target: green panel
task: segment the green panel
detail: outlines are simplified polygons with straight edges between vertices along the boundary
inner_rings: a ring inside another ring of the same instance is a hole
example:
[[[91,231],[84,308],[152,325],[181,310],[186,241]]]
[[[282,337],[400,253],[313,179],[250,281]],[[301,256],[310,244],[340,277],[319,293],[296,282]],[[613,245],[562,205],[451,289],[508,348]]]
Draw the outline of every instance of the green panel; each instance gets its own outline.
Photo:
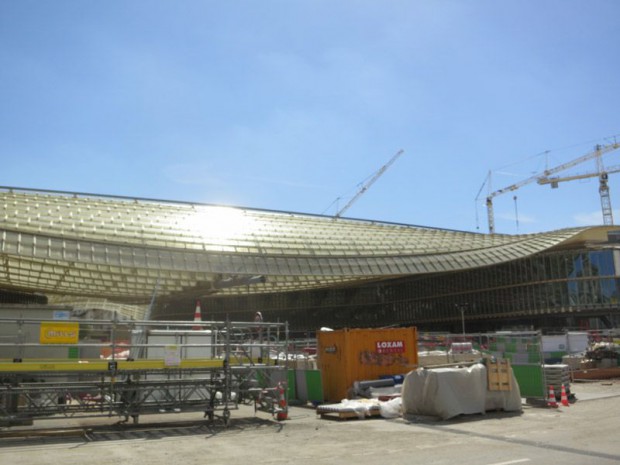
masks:
[[[295,399],[296,397],[296,387],[295,370],[291,369],[290,369],[288,370],[287,371],[287,398],[290,399]]]
[[[320,370],[306,370],[306,379],[308,399],[312,402],[323,402],[323,390],[321,372]]]
[[[79,348],[77,347],[69,347],[68,350],[68,358],[71,359],[79,359]]]
[[[546,390],[543,381],[543,373],[541,365],[522,366],[514,365],[512,367],[516,380],[519,385],[520,391],[522,397],[537,398],[546,398]]]
[[[263,388],[267,387],[266,384],[266,379],[263,372],[261,371],[257,371],[255,374],[257,382],[259,387]]]

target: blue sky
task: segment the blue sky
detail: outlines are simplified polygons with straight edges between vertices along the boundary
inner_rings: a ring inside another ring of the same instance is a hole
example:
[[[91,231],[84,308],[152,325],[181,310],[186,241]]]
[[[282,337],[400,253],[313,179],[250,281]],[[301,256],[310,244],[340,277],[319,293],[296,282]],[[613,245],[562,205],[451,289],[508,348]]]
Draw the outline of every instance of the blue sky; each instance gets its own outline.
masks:
[[[0,185],[201,202],[317,214],[333,214],[401,148],[405,152],[351,207],[344,216],[436,227],[487,232],[484,181],[491,170],[495,190],[592,151],[594,145],[620,141],[620,2],[613,0],[576,0],[276,1],[179,1],[0,0]],[[597,180],[567,182],[554,190],[534,183],[494,200],[497,232],[526,233],[602,222]],[[611,201],[620,224],[620,173],[610,176]],[[620,165],[620,149],[603,158],[606,165]],[[595,171],[593,161],[576,167],[572,172]]]

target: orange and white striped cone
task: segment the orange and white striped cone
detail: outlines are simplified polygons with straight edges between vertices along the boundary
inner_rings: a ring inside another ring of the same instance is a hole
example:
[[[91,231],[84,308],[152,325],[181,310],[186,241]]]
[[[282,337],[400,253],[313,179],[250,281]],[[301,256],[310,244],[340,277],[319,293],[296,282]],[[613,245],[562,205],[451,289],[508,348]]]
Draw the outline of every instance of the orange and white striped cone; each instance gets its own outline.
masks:
[[[554,389],[552,385],[549,385],[549,392],[548,396],[547,405],[548,407],[557,408],[558,404],[556,400]]]
[[[288,408],[285,393],[285,389],[283,383],[279,382],[277,387],[278,395],[278,408],[276,418],[278,421],[282,421],[288,419]]]
[[[568,407],[570,406],[567,395],[566,390],[564,384],[562,384],[561,393],[561,404],[566,407]]]
[[[194,322],[200,322],[202,321],[200,300],[196,300],[196,305],[194,317]],[[196,325],[191,329],[195,330],[199,330],[203,329],[201,325]]]

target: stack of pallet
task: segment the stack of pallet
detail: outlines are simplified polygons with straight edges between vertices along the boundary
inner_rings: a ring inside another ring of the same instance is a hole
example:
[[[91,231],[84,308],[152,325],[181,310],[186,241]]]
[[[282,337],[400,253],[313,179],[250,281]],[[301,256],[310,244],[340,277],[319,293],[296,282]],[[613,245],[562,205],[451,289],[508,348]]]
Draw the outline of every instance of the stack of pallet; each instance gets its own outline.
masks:
[[[562,364],[550,365],[547,364],[543,365],[545,378],[547,386],[553,386],[556,397],[560,395],[562,386],[564,386],[567,392],[570,392],[570,367],[566,364]]]

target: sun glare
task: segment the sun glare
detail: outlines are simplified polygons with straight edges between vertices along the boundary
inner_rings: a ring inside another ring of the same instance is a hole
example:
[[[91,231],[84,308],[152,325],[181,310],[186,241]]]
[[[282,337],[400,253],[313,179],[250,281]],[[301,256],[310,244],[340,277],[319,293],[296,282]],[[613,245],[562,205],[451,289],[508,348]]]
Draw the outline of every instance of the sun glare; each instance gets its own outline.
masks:
[[[228,207],[202,206],[196,206],[194,212],[186,219],[186,225],[192,233],[206,241],[211,241],[223,244],[232,239],[236,239],[253,231],[254,220],[247,216],[244,210]]]

